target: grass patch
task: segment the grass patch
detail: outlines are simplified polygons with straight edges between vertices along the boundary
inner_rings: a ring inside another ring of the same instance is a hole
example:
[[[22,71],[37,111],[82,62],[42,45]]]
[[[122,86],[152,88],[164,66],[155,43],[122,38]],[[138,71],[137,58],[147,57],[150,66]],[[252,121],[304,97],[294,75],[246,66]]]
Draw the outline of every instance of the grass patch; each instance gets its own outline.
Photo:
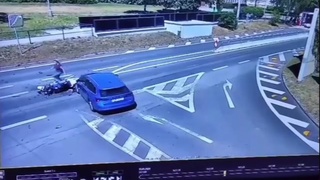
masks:
[[[254,21],[256,22],[251,22],[240,24],[239,24],[237,29],[233,31],[219,26],[215,27],[214,28],[213,32],[214,36],[218,36],[218,37],[222,36],[233,35],[242,35],[247,34],[245,33],[251,34],[255,32],[259,32],[263,31],[272,30],[283,28],[288,28],[289,26],[282,24],[281,24],[278,26],[273,26],[268,23],[268,21],[258,21],[260,22]]]
[[[53,41],[49,41],[40,43],[36,43],[32,45],[22,45],[23,51],[25,51],[24,55],[20,55],[17,46],[13,46],[3,47],[0,48],[0,67],[8,67],[6,66],[15,67],[26,66],[34,64],[45,63],[51,62],[55,59],[64,60],[68,60],[85,56],[90,55],[95,55],[107,53],[115,53],[142,48],[145,49],[150,47],[154,47],[177,43],[181,42],[185,42],[188,40],[182,40],[177,36],[171,33],[167,32],[162,32],[158,33],[146,33],[142,34],[126,35],[110,37],[103,37],[95,38],[91,37],[87,38],[70,39]]]
[[[306,78],[304,81],[300,82],[297,81],[298,72],[300,68],[301,62],[298,58],[294,58],[290,63],[284,71],[284,76],[285,82],[288,87],[290,91],[301,105],[306,112],[312,117],[315,122],[319,125],[319,82],[318,84],[319,79],[319,75],[312,75]]]
[[[19,4],[21,3],[0,3],[0,12],[11,13],[17,13],[23,15],[25,19],[25,24],[23,28],[18,28],[17,30],[20,38],[28,37],[28,31],[31,37],[42,35],[44,34],[44,30],[54,28],[65,26],[66,27],[73,27],[78,25],[78,16],[101,15],[115,15],[126,14],[125,11],[142,11],[144,6],[134,5],[127,5],[119,4],[105,3],[90,5],[81,5],[59,4],[52,4],[52,10],[54,14],[53,18],[49,17],[47,13],[47,7],[45,3]],[[15,35],[13,31],[9,28],[7,23],[0,23],[0,40],[10,39],[14,39]],[[155,11],[163,9],[159,6],[149,6],[147,11]]]

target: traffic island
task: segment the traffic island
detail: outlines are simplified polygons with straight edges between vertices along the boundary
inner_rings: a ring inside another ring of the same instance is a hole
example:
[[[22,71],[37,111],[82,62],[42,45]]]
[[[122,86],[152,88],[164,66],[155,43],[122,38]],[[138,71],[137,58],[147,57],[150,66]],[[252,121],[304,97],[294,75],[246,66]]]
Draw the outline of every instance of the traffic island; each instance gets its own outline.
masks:
[[[293,58],[287,66],[288,67],[284,69],[283,74],[284,81],[288,89],[307,114],[311,117],[311,119],[315,121],[315,123],[319,125],[319,73],[314,73],[314,74],[307,77],[306,77],[304,81],[300,82],[299,83],[297,79],[301,63],[301,61],[297,58]]]

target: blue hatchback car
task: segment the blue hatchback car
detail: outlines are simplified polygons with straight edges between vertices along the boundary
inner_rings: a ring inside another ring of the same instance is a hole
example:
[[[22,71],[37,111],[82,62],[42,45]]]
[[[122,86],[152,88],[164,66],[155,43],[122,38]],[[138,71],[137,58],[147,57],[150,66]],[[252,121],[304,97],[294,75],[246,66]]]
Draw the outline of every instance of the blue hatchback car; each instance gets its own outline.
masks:
[[[98,112],[114,110],[129,107],[135,108],[137,106],[132,90],[131,92],[118,76],[112,73],[91,73],[83,75],[78,79],[76,87],[76,91],[80,94],[89,105],[90,109]]]

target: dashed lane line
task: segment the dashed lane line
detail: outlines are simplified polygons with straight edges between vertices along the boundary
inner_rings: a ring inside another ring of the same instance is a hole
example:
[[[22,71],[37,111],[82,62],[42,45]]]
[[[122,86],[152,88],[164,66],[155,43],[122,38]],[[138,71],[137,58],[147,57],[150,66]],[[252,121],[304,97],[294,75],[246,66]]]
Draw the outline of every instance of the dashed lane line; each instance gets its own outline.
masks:
[[[279,58],[281,62],[285,62],[286,60],[286,59],[283,52],[281,53],[279,53]]]
[[[120,67],[118,66],[109,66],[111,67],[106,67],[102,68],[94,69],[91,71],[97,72],[98,71],[102,71],[112,69]]]
[[[29,93],[29,91],[23,91],[25,92],[16,93],[4,96],[0,96],[0,100],[8,98],[15,97]]]
[[[280,82],[268,79],[265,78],[261,78],[260,76],[259,80],[262,81],[267,82],[273,84],[277,84],[275,85],[280,84]]]
[[[8,85],[4,86],[0,86],[0,90],[8,88],[13,87],[13,85]]]
[[[223,66],[221,67],[219,67],[212,70],[215,71],[227,68],[229,66]]]
[[[5,130],[13,128],[19,126],[27,124],[38,121],[42,120],[47,119],[47,116],[43,115],[45,116],[41,116],[27,120],[12,124],[6,126],[0,127],[0,130]]]
[[[74,75],[70,74],[64,74],[66,75],[61,75],[61,78],[65,78],[74,77]],[[40,80],[42,81],[47,81],[56,79],[52,77],[51,77],[50,78],[46,78]]]
[[[250,62],[250,60],[246,60],[244,61],[238,62],[238,64],[243,64],[249,62]]]
[[[101,137],[108,142],[120,150],[126,153],[136,159],[140,161],[156,160],[160,160],[163,157],[168,159],[172,158],[169,156],[161,151],[153,145],[143,139],[129,130],[113,122],[108,122],[113,125],[104,133],[100,132],[97,128],[98,126],[104,119],[99,118],[95,120],[90,122],[82,115],[80,115],[81,119],[95,132]],[[150,148],[145,158],[140,157],[134,153],[138,146],[140,142],[144,143],[146,145]],[[119,134],[120,130],[126,131],[130,135],[124,144],[124,145],[121,146],[115,142],[114,141],[114,140],[117,136]]]

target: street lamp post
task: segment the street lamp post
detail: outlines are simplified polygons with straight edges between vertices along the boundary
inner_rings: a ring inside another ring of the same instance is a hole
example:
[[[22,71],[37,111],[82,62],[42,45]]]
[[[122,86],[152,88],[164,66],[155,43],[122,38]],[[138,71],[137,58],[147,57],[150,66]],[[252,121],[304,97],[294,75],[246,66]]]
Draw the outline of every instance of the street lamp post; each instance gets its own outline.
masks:
[[[315,8],[313,15],[313,16],[310,29],[309,28],[309,32],[307,42],[304,53],[300,69],[298,79],[299,83],[301,81],[307,76],[313,73],[315,69],[315,60],[313,59],[311,59],[313,55],[312,54],[312,48],[314,43],[315,35],[315,31],[319,14],[319,8]]]
[[[50,3],[50,0],[47,0],[48,11],[48,15],[51,17],[53,17],[53,14]]]
[[[237,13],[237,18],[239,21],[240,12],[241,4],[241,0],[238,0],[238,4]]]

